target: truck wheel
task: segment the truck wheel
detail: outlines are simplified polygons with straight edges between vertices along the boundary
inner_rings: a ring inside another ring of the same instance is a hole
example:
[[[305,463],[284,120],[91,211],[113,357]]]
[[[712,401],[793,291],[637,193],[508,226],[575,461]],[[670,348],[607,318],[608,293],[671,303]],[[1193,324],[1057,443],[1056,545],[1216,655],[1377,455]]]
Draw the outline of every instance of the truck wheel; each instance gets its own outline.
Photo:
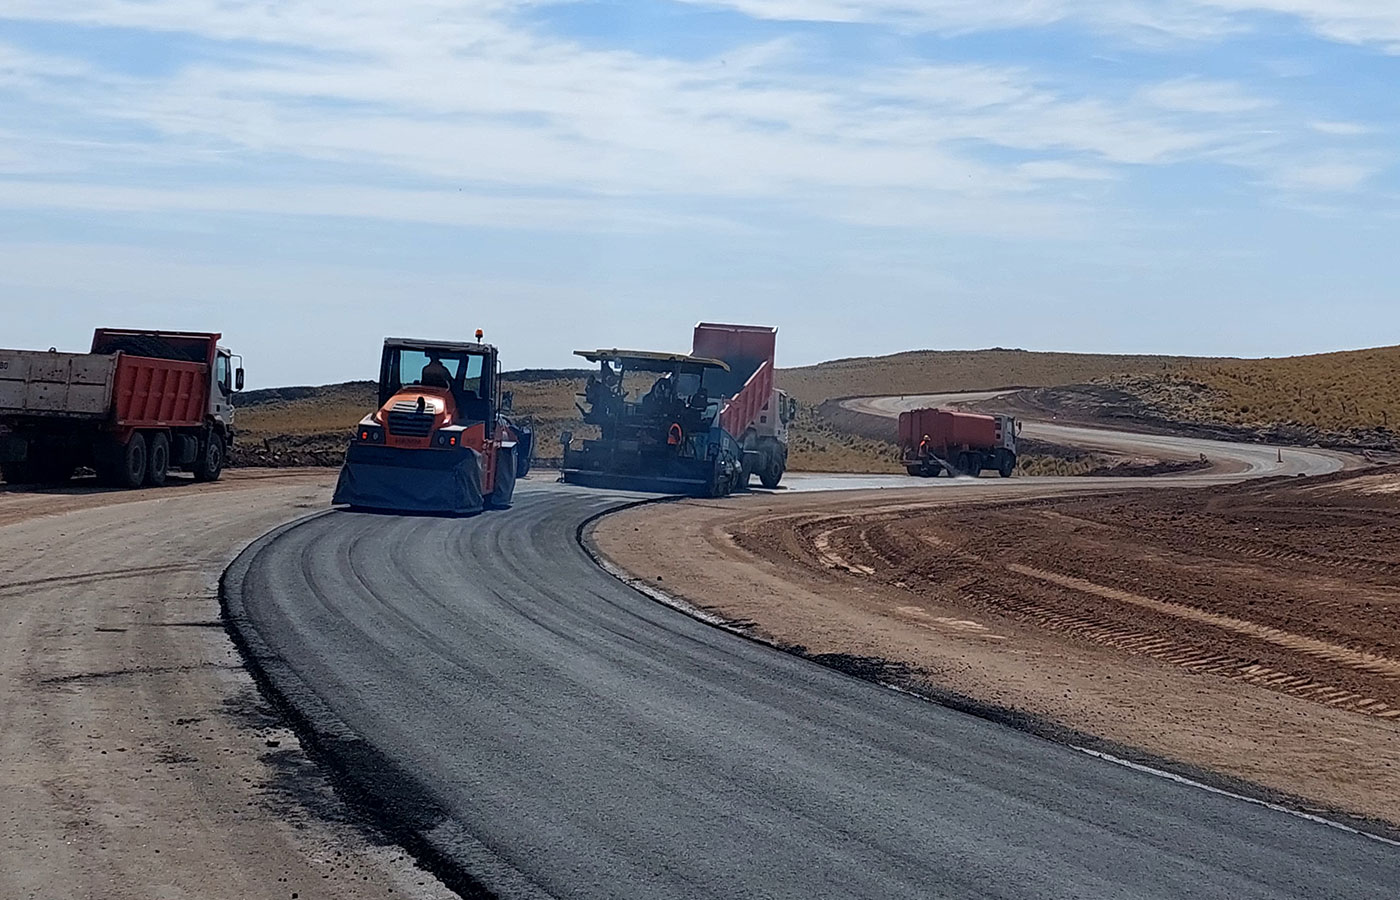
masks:
[[[208,441],[202,444],[192,470],[196,481],[203,482],[212,482],[218,480],[220,476],[225,463],[225,447],[223,438],[217,434],[211,434]]]
[[[979,477],[981,470],[981,461],[979,455],[968,452],[962,454],[959,461],[959,467],[964,474],[973,477]]]
[[[1011,477],[1016,467],[1017,458],[1015,453],[1007,450],[1000,451],[998,462],[998,472],[1001,477],[1006,478]]]
[[[147,473],[147,445],[145,436],[136,431],[125,445],[119,446],[116,451],[116,465],[114,475],[114,481],[117,486],[132,489],[140,487],[145,481]]]
[[[762,471],[760,474],[760,480],[763,487],[770,490],[775,489],[779,486],[784,470],[781,466],[775,463]]]
[[[156,432],[152,436],[148,446],[147,461],[147,470],[145,476],[145,483],[156,487],[163,486],[166,482],[169,470],[170,452],[169,436],[163,432]]]

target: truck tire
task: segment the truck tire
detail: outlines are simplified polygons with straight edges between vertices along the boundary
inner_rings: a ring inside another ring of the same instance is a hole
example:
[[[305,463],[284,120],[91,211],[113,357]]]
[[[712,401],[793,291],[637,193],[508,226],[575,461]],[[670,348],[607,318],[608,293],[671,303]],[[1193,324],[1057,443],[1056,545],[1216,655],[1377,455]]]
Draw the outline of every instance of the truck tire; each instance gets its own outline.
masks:
[[[126,444],[116,446],[114,454],[112,480],[115,486],[132,489],[141,487],[145,481],[147,473],[147,443],[143,434],[135,432]]]
[[[775,461],[760,473],[760,481],[764,488],[771,490],[776,489],[779,485],[785,468],[780,463]]]
[[[1017,460],[1016,454],[1012,451],[1003,449],[998,452],[997,469],[1000,476],[1004,478],[1011,477],[1015,469]]]
[[[960,455],[958,466],[960,470],[966,475],[973,477],[979,477],[982,468],[980,455],[970,452],[965,452]]]
[[[225,445],[222,436],[216,433],[211,433],[207,441],[202,443],[192,469],[195,480],[199,482],[209,482],[218,481],[225,463]]]
[[[159,487],[165,484],[168,476],[170,459],[170,445],[168,435],[164,432],[154,432],[148,443],[145,483],[150,486]]]

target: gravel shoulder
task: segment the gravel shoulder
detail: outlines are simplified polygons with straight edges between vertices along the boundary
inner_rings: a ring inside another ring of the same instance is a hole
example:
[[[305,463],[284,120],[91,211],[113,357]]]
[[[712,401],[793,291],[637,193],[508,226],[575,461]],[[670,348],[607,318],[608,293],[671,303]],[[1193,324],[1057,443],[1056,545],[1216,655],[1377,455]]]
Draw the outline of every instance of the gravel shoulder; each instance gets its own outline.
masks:
[[[279,523],[325,506],[334,471],[231,472],[217,485],[176,484],[160,490],[112,492],[80,487],[39,493],[0,489],[0,896],[7,898],[334,898],[453,895],[359,822],[253,686],[223,628],[216,591],[220,573],[240,548]]]
[[[1400,825],[1400,733],[1394,672],[1400,647],[1392,647],[1396,572],[1385,550],[1400,531],[1394,500],[1400,476],[1391,471],[1205,489],[1121,492],[1105,497],[1070,496],[1065,488],[1025,481],[937,493],[903,491],[775,496],[649,505],[604,518],[592,530],[593,543],[611,562],[647,582],[777,644],[799,645],[809,654],[869,658],[895,672],[912,666],[914,687],[966,697],[1069,730],[1364,818]],[[1329,539],[1308,540],[1325,518]]]

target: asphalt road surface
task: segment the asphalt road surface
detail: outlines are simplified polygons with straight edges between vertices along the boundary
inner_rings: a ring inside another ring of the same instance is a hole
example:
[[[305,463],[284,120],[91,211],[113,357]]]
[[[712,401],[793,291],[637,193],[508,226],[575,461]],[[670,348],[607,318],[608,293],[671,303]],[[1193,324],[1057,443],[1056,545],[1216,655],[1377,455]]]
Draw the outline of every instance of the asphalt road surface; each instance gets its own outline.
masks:
[[[307,721],[330,762],[454,871],[464,871],[501,896],[604,898],[816,897],[1083,898],[1384,898],[1400,886],[1400,849],[1377,840],[1112,763],[829,670],[699,623],[641,596],[598,569],[575,541],[582,522],[630,497],[558,485],[524,483],[512,510],[465,519],[390,516],[336,511],[255,542],[227,572],[226,601],[262,672]]]
[[[1022,433],[1024,438],[1090,450],[1101,450],[1124,454],[1140,454],[1163,459],[1191,460],[1204,454],[1207,458],[1232,470],[1232,474],[1256,477],[1275,475],[1320,475],[1341,470],[1350,458],[1341,454],[1310,448],[1279,448],[1266,445],[1130,432],[1025,420]],[[1008,391],[857,398],[843,401],[842,406],[853,411],[894,419],[904,410],[948,405],[955,403],[971,404],[1003,395]],[[1202,481],[1202,475],[1169,476]]]

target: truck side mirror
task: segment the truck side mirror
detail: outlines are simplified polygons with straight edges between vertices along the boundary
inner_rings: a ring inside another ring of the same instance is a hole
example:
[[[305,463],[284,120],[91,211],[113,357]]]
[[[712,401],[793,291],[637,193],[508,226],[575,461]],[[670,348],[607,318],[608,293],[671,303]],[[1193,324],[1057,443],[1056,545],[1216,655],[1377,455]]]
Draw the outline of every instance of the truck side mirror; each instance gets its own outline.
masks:
[[[510,412],[513,408],[513,391],[505,391],[502,395],[501,405],[503,412]]]
[[[235,391],[242,391],[244,387],[245,379],[244,369],[240,367],[235,370]]]

